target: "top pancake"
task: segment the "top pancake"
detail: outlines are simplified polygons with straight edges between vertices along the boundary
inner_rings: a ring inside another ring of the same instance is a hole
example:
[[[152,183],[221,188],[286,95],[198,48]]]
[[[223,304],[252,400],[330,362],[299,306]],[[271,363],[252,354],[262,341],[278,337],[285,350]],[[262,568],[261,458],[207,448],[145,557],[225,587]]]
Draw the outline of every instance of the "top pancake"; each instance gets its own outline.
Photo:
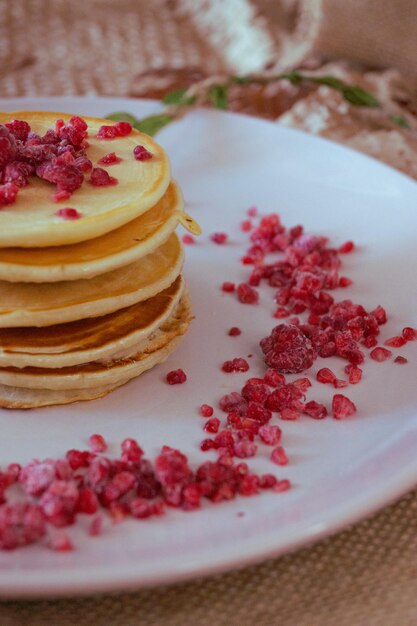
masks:
[[[110,140],[97,139],[97,133],[101,125],[112,125],[110,121],[82,116],[88,125],[88,141],[87,156],[96,167],[99,159],[111,151],[123,160],[105,169],[120,182],[115,186],[93,187],[88,182],[88,173],[82,186],[64,203],[54,203],[51,198],[56,188],[52,184],[32,176],[28,185],[20,191],[14,204],[2,208],[0,212],[0,247],[18,246],[23,247],[58,246],[80,242],[102,235],[123,225],[137,217],[156,204],[166,191],[170,178],[170,167],[168,158],[163,149],[148,136],[133,129],[131,135]],[[16,119],[27,120],[33,131],[42,135],[49,129],[54,128],[56,119],[70,120],[71,115],[63,113],[31,112],[0,113],[0,125]],[[71,221],[55,215],[56,211],[63,206],[69,206],[78,210],[83,215],[80,219]],[[153,154],[152,160],[140,161],[134,160],[133,149],[138,145],[142,145]]]

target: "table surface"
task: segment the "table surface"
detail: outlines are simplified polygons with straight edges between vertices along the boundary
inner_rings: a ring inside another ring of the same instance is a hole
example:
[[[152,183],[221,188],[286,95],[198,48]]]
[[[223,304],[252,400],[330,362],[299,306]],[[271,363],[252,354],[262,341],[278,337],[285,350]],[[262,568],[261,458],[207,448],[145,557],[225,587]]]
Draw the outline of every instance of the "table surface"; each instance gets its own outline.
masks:
[[[91,624],[95,626],[119,624],[126,626],[140,624],[144,626],[227,625],[336,626],[416,626],[417,619],[417,489],[372,517],[338,534],[292,554],[238,571],[182,584],[123,594],[61,600],[21,601],[4,601],[0,603],[0,625],[7,626],[53,624],[58,626]],[[5,0],[0,21],[0,93],[2,97],[95,94],[102,95],[127,95],[135,76],[149,68],[190,66],[201,67],[206,74],[224,70],[219,51],[208,46],[195,27],[177,8],[174,2],[155,0],[151,3],[140,0],[91,0],[87,2],[59,0]]]

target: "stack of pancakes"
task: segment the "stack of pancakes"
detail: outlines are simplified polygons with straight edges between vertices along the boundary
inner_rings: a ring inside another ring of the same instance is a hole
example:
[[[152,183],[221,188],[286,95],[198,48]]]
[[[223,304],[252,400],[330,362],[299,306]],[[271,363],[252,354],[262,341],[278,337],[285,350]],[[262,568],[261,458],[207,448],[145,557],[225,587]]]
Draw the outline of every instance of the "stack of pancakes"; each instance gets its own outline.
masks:
[[[165,359],[172,351],[188,327],[191,317],[190,302],[182,275],[183,253],[181,244],[174,230],[179,222],[196,235],[200,227],[184,212],[181,191],[171,178],[168,158],[162,148],[149,137],[135,130],[128,136],[106,141],[96,138],[98,129],[108,121],[86,118],[89,132],[87,155],[95,167],[103,155],[113,152],[123,160],[105,169],[119,181],[115,186],[94,187],[86,181],[64,204],[78,211],[80,219],[66,220],[56,214],[61,205],[52,202],[52,184],[37,178],[31,178],[29,185],[20,190],[16,203],[0,209],[0,406],[11,408],[29,408],[92,399],[102,396]],[[21,118],[29,122],[33,131],[42,134],[53,127],[57,118],[68,120],[70,116],[56,113],[18,113],[0,115],[0,124]],[[141,144],[154,156],[146,161],[134,160],[133,148]]]

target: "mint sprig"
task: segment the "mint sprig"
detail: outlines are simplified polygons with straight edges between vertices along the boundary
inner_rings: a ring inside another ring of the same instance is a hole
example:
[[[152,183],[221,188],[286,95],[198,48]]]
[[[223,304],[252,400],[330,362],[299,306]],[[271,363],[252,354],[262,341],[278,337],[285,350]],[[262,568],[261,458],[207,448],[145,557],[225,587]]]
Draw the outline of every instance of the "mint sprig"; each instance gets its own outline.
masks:
[[[169,92],[162,100],[166,110],[161,113],[138,119],[129,113],[121,112],[113,113],[106,118],[115,121],[125,120],[130,122],[134,128],[152,136],[168,124],[179,118],[194,106],[208,104],[218,109],[225,110],[229,109],[229,89],[234,84],[242,85],[259,84],[265,85],[280,80],[288,80],[292,85],[311,84],[324,85],[339,92],[350,105],[357,107],[382,108],[381,102],[370,92],[357,85],[351,85],[336,77],[329,75],[320,76],[307,74],[295,70],[271,76],[248,75],[244,76],[236,75],[225,78],[222,82],[218,80],[214,83],[204,81],[195,84],[189,89],[179,89]],[[406,118],[396,115],[388,115],[389,119],[395,124],[402,128],[410,128],[409,124]]]

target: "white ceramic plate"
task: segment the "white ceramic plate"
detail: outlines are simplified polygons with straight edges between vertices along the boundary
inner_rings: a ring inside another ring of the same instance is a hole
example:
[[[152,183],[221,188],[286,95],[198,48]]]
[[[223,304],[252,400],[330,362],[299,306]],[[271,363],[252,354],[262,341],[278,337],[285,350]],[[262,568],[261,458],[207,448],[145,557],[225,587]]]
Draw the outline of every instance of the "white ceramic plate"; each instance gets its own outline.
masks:
[[[244,306],[218,289],[223,280],[241,281],[247,274],[239,260],[245,248],[246,236],[238,229],[248,207],[256,203],[262,213],[279,212],[287,225],[303,223],[309,231],[329,236],[336,245],[353,238],[359,251],[345,257],[345,273],[355,281],[352,287],[339,293],[371,308],[382,303],[391,316],[383,331],[386,338],[417,322],[417,186],[412,180],[373,160],[332,143],[248,117],[209,111],[198,111],[164,129],[157,137],[171,156],[174,175],[183,188],[188,209],[205,230],[197,245],[187,247],[186,273],[192,293],[196,318],[180,348],[166,363],[101,400],[64,407],[25,412],[1,411],[1,464],[63,454],[70,447],[85,447],[88,434],[100,432],[112,443],[110,452],[116,455],[122,438],[135,436],[152,458],[163,443],[182,448],[195,464],[211,457],[198,451],[203,421],[197,411],[202,402],[215,403],[221,395],[238,387],[247,375],[223,375],[218,365],[228,358],[253,353],[250,374],[262,371],[257,341],[273,327],[271,290],[263,291],[260,306]],[[290,464],[281,469],[271,465],[264,450],[250,465],[261,472],[279,469],[278,476],[291,478],[294,488],[283,494],[266,493],[189,513],[173,510],[158,520],[123,522],[93,540],[78,526],[70,531],[79,549],[61,555],[36,546],[0,555],[0,594],[14,596],[84,593],[169,582],[223,570],[281,554],[334,532],[381,507],[411,488],[417,482],[417,386],[415,382],[417,342],[400,350],[410,360],[408,365],[369,362],[363,382],[347,390],[359,409],[357,416],[346,421],[305,419],[281,423]],[[0,110],[52,110],[102,116],[116,110],[128,110],[139,116],[157,111],[157,103],[105,98],[52,98],[44,99],[0,100]],[[163,382],[167,371],[181,366],[190,375],[186,385],[171,387]],[[329,402],[333,390],[316,383],[309,396]],[[215,230],[230,233],[230,244],[218,247],[208,239]],[[244,332],[238,339],[226,336],[226,329],[238,324]],[[342,374],[342,362],[324,362]],[[312,368],[312,376],[323,363]]]

